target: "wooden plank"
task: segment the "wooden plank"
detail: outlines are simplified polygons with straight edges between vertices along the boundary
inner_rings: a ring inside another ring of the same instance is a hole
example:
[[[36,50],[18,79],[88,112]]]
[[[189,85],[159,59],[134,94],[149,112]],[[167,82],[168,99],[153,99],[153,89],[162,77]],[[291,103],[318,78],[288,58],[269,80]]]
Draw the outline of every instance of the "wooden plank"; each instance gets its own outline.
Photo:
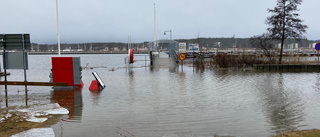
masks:
[[[5,75],[4,72],[0,72],[0,76],[4,76]],[[8,71],[6,75],[10,75],[10,73]]]
[[[67,83],[61,83],[45,82],[23,82],[19,81],[21,82],[15,81],[10,81],[4,82],[6,81],[0,81],[0,85],[21,85],[36,86],[67,86]]]

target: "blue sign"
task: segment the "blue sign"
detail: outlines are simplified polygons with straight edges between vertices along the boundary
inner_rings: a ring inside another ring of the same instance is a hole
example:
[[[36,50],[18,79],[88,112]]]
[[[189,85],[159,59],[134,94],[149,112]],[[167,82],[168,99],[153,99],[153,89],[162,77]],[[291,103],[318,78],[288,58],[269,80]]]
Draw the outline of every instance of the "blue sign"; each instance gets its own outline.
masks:
[[[198,52],[199,50],[199,45],[197,44],[189,44],[189,51],[194,51]]]
[[[315,47],[315,49],[319,51],[320,49],[320,43],[317,43]]]
[[[191,50],[194,51],[195,51],[193,44],[191,47],[192,47]]]

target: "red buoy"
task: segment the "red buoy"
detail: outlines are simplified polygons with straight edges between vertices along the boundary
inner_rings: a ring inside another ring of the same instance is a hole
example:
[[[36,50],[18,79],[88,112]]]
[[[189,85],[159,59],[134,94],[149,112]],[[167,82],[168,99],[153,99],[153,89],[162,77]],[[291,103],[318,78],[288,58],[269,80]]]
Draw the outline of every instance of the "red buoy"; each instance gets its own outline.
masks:
[[[130,65],[132,63],[134,63],[133,49],[130,49],[129,52],[129,61]]]

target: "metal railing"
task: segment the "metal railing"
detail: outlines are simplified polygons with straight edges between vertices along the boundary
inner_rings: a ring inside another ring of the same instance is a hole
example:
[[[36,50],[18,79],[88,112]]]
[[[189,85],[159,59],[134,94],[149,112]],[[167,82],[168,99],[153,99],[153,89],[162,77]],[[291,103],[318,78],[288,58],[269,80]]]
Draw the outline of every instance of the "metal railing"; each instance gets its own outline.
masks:
[[[133,55],[136,56],[144,56],[145,57],[144,60],[134,60],[135,62],[138,61],[145,61],[145,67],[147,67],[147,61],[151,61],[149,60],[147,60],[147,56],[150,56],[148,55]],[[124,62],[125,62],[127,68],[129,68],[130,63],[129,62],[129,57],[128,56],[124,58]]]

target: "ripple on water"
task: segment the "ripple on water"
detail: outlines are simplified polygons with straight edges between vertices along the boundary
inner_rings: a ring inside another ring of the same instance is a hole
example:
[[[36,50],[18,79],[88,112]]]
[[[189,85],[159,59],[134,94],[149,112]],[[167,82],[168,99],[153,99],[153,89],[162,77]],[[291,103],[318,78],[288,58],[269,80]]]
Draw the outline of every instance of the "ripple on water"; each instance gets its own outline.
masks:
[[[320,77],[318,73],[276,73],[262,72],[264,73],[233,71],[199,70],[184,66],[184,72],[180,69],[163,67],[158,69],[140,68],[134,68],[130,70],[121,69],[125,66],[122,59],[127,55],[76,55],[81,57],[82,66],[88,65],[89,67],[104,66],[109,68],[99,68],[82,70],[82,79],[85,84],[80,96],[81,100],[73,100],[73,102],[79,101],[83,103],[82,107],[70,105],[70,109],[74,109],[74,115],[70,115],[66,121],[60,122],[54,127],[56,136],[88,136],[92,135],[103,136],[117,136],[121,133],[130,136],[128,132],[136,136],[212,136],[216,135],[245,136],[269,136],[280,131],[294,129],[308,129],[319,128],[320,119],[317,115],[320,111],[319,106],[320,94],[319,85]],[[48,81],[48,75],[50,71],[50,56],[32,56],[32,60],[37,59],[37,61],[29,61],[31,70],[28,70],[28,81]],[[36,103],[44,103],[51,102],[54,95],[51,88],[30,88],[30,98]],[[97,71],[107,86],[103,91],[94,93],[88,90],[90,84],[93,79],[91,71]],[[24,87],[10,88],[10,104],[23,104],[24,92],[16,93],[17,89],[23,91]],[[11,79],[24,80],[21,76],[22,71],[11,71]],[[3,92],[1,92],[0,107],[4,107]],[[137,62],[136,66],[144,65],[144,62]],[[112,67],[119,68],[114,71],[109,71]]]

